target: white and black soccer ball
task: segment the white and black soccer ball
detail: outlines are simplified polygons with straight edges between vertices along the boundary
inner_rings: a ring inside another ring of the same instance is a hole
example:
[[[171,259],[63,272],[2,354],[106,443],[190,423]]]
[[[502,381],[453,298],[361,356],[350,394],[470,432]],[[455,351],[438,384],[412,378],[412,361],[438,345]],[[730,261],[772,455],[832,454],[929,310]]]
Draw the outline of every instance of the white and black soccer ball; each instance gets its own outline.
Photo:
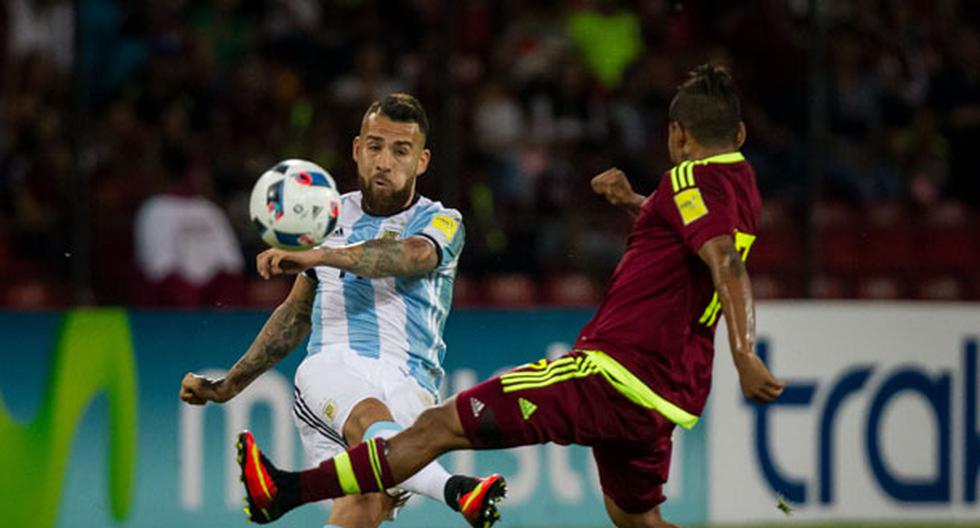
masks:
[[[314,247],[327,238],[337,225],[341,202],[336,183],[326,170],[312,162],[296,159],[281,161],[261,176],[253,188],[250,199],[250,216],[264,241],[271,246],[291,250],[301,250]]]

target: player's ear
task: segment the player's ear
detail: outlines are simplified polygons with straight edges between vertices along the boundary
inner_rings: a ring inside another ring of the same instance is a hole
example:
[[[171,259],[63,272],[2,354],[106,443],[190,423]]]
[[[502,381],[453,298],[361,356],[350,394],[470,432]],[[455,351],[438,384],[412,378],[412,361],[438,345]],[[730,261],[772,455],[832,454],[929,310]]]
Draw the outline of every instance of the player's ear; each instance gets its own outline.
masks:
[[[744,122],[740,121],[736,135],[736,150],[741,149],[746,139],[746,127]]]
[[[425,147],[422,152],[420,156],[419,162],[416,171],[416,177],[426,172],[431,158],[431,151]]]
[[[359,146],[360,142],[360,138],[359,135],[354,137],[352,144],[352,157],[355,162],[357,159],[357,153]]]

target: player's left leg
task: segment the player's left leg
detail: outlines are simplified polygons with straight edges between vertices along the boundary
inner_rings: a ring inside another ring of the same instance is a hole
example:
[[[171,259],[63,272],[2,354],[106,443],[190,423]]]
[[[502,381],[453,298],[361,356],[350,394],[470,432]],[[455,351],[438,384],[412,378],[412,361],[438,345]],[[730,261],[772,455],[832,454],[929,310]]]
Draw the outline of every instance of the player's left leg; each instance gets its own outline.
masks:
[[[660,513],[660,506],[664,501],[663,486],[667,481],[672,451],[672,435],[675,425],[661,415],[654,412],[649,415],[650,420],[642,420],[639,415],[632,417],[634,425],[643,438],[624,442],[611,442],[593,446],[593,456],[596,462],[607,512],[615,525],[620,528],[678,528],[664,520]],[[636,409],[628,408],[626,412]]]

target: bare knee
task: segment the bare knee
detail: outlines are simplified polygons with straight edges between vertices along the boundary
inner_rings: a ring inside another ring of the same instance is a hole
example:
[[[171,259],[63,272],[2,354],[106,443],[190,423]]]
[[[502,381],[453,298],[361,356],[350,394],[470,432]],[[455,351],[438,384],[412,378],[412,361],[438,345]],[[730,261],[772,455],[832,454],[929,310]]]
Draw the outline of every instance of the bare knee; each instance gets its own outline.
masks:
[[[329,518],[327,523],[345,528],[377,528],[388,516],[394,503],[390,497],[384,494],[376,493],[362,495],[354,495],[335,499]]]
[[[611,500],[608,496],[604,496],[605,505],[610,518],[618,528],[679,528],[679,527],[666,521],[660,514],[660,507],[656,506],[645,512],[639,513],[629,513],[623,510]]]
[[[355,405],[343,426],[343,434],[345,439],[350,444],[355,444],[363,441],[363,434],[369,426],[379,421],[389,421],[393,420],[391,412],[383,402],[375,398],[366,398]]]

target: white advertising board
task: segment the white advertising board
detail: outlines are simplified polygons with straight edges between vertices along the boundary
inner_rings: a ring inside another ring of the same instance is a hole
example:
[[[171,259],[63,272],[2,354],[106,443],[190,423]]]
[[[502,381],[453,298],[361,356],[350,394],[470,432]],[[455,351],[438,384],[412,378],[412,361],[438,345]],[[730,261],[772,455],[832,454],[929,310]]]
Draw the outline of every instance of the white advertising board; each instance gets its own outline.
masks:
[[[748,404],[739,391],[737,377],[730,358],[725,327],[718,328],[713,390],[708,409],[709,519],[713,522],[801,521],[828,520],[979,519],[977,473],[980,468],[980,428],[977,421],[977,345],[980,335],[980,305],[768,302],[757,308],[759,350],[778,377],[789,383],[784,394],[775,404],[763,407]],[[786,497],[795,510],[789,519],[776,507],[778,494]]]

